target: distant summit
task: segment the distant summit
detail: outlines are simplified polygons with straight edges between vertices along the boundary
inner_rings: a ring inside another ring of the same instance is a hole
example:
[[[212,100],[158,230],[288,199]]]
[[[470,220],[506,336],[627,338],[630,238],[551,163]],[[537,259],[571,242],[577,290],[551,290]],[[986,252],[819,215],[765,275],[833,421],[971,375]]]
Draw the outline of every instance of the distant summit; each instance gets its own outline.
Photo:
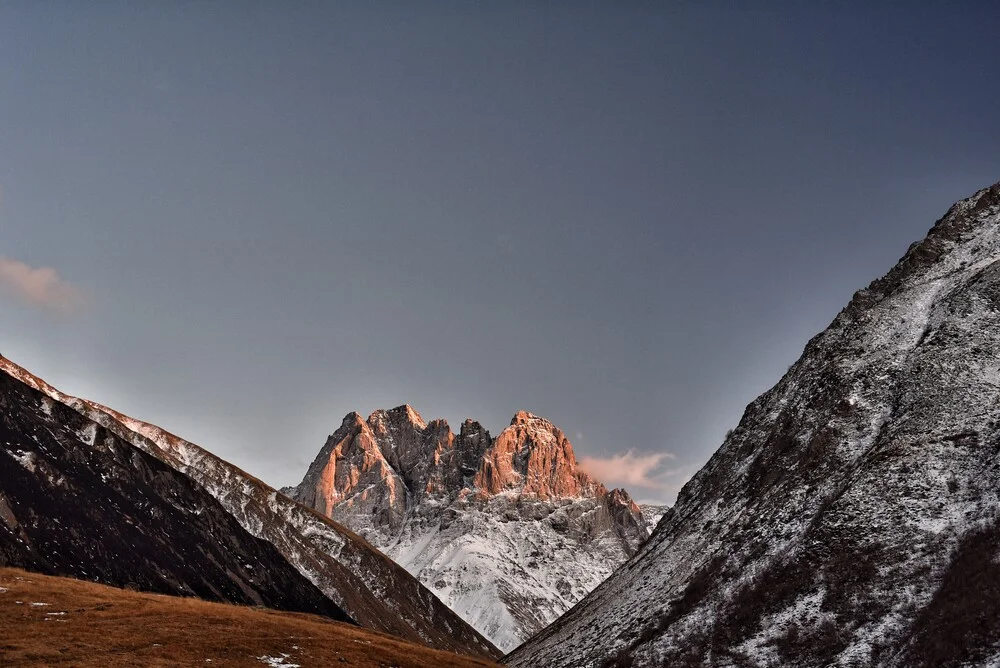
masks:
[[[495,439],[477,421],[465,420],[456,435],[444,420],[425,421],[412,407],[406,405],[387,410],[376,410],[366,420],[351,412],[328,440],[298,486],[285,491],[294,498],[358,532],[418,578],[469,623],[503,649],[512,649],[564,612],[637,550],[649,534],[641,512],[625,490],[610,490],[578,468],[572,445],[563,432],[547,420],[522,410]]]

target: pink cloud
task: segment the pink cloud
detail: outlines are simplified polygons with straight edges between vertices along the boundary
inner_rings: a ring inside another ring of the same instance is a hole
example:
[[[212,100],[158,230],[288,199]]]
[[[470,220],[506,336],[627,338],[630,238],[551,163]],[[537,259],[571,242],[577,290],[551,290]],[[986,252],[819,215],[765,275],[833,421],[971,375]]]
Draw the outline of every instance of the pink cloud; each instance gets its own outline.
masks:
[[[61,278],[56,270],[48,267],[34,268],[16,260],[0,257],[0,286],[7,292],[31,304],[60,311],[71,311],[85,303],[84,294],[79,288]]]
[[[679,486],[678,477],[684,473],[679,469],[672,470],[663,468],[664,463],[675,458],[673,454],[664,452],[640,454],[630,450],[624,453],[615,454],[609,457],[596,457],[586,456],[580,459],[579,464],[580,468],[609,487],[640,487],[652,490],[673,491]]]

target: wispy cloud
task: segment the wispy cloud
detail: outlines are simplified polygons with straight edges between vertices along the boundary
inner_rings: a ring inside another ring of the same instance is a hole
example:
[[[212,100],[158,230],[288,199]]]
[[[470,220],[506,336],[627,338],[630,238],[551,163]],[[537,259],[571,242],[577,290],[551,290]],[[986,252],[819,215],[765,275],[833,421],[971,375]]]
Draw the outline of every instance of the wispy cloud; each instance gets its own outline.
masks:
[[[632,449],[627,452],[613,455],[606,458],[584,456],[579,463],[580,467],[588,473],[606,484],[610,484],[615,486],[619,483],[629,486],[638,486],[654,488],[660,486],[653,475],[664,461],[674,457],[669,453],[660,453],[638,454]]]
[[[686,467],[676,468],[667,468],[666,464],[676,456],[669,452],[639,453],[633,450],[622,453],[614,454],[608,457],[583,456],[579,461],[579,467],[609,487],[624,487],[634,494],[637,488],[650,492],[673,496],[691,475]]]
[[[74,311],[86,302],[84,293],[76,286],[62,279],[56,270],[49,267],[34,268],[22,262],[0,256],[0,288],[30,304],[62,312]]]

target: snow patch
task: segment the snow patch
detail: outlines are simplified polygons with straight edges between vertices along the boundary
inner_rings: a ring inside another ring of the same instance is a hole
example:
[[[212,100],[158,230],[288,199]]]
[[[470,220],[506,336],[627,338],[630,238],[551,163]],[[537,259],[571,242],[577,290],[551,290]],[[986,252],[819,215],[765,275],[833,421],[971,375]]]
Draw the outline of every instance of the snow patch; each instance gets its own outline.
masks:
[[[266,665],[272,668],[301,668],[300,664],[289,662],[288,660],[290,656],[289,654],[280,654],[280,656],[272,656],[266,655],[257,657],[257,660]]]
[[[36,472],[36,465],[37,455],[33,452],[26,452],[21,450],[17,450],[12,452],[8,451],[6,452],[23,467],[32,473]]]

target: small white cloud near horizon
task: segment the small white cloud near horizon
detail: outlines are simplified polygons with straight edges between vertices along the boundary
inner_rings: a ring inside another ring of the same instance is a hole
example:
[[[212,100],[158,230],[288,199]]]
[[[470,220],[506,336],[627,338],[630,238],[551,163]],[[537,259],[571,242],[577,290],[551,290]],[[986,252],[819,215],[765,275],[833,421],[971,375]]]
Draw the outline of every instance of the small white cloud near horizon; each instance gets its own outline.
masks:
[[[609,487],[624,487],[630,491],[635,488],[675,493],[687,478],[683,469],[663,469],[663,464],[667,461],[675,459],[675,455],[667,452],[645,453],[637,453],[634,449],[606,457],[583,456],[578,463],[580,468]]]
[[[70,312],[84,305],[86,301],[83,290],[61,278],[55,269],[48,267],[34,268],[22,262],[5,257],[0,256],[0,286],[6,292],[29,304],[61,312]]]

